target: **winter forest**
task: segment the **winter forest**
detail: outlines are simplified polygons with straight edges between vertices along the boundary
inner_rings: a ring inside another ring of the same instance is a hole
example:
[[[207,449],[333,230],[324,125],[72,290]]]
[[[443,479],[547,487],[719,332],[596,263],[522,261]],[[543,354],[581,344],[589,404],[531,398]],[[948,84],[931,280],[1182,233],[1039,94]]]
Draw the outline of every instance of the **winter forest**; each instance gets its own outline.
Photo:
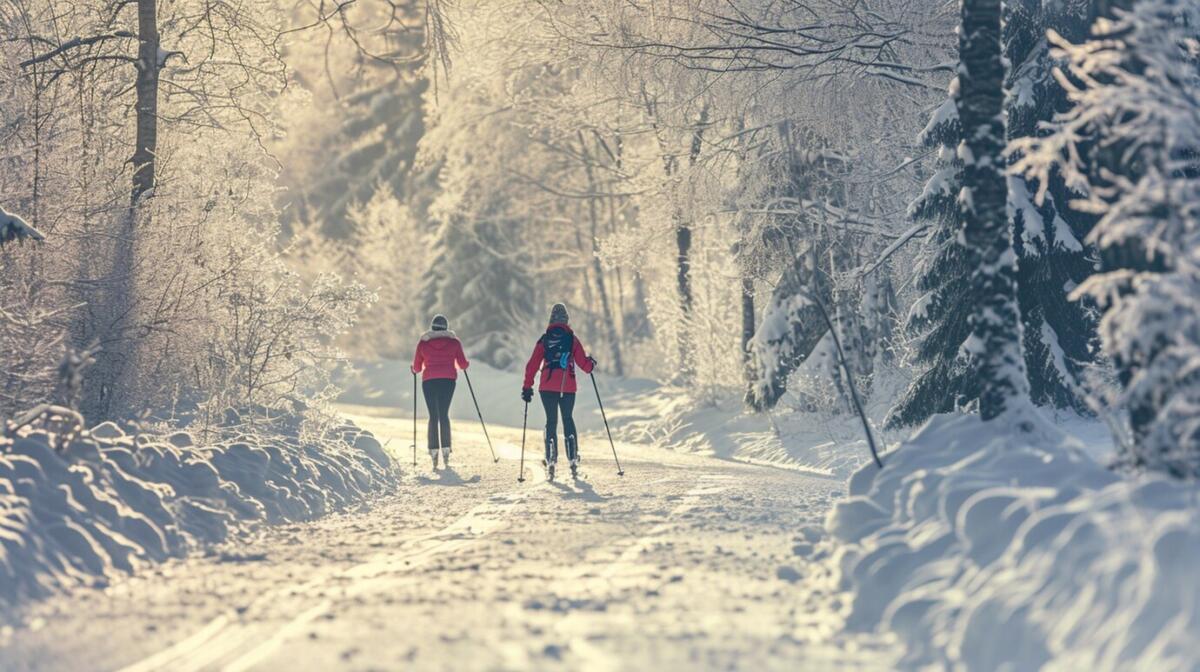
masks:
[[[0,670],[433,669],[709,669],[1200,670],[1200,487],[1200,2],[1187,0],[0,0]]]

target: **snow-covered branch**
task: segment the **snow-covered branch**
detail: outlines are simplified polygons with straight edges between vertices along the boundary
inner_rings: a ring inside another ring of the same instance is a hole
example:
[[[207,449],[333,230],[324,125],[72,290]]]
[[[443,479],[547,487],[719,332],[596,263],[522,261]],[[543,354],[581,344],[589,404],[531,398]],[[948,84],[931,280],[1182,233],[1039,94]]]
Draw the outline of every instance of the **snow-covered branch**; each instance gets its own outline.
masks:
[[[8,212],[0,206],[0,245],[13,241],[22,242],[26,240],[45,241],[45,236],[39,231],[18,215]]]

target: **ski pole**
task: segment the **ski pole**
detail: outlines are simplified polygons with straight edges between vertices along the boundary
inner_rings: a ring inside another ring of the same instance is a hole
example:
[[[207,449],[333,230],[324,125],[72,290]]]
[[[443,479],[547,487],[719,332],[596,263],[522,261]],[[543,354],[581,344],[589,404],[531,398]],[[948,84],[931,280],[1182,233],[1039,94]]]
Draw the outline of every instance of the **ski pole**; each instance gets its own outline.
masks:
[[[412,448],[413,460],[412,464],[415,469],[417,465],[416,457],[417,437],[417,374],[413,372],[413,403],[414,407],[413,424],[413,437]]]
[[[606,430],[610,444],[618,470],[618,476],[623,476],[625,473],[621,467],[609,425],[594,375],[594,373],[589,372],[589,377],[591,378]]]
[[[479,418],[481,423],[481,426],[493,458],[494,463],[498,463],[499,459],[496,455],[480,410],[479,404],[475,395],[469,374],[466,369],[463,369],[463,374],[466,379],[471,396]]]
[[[523,468],[525,451],[525,445],[528,409],[529,403],[525,401],[524,409],[524,413],[522,431],[520,469],[518,481],[522,483],[525,481]]]

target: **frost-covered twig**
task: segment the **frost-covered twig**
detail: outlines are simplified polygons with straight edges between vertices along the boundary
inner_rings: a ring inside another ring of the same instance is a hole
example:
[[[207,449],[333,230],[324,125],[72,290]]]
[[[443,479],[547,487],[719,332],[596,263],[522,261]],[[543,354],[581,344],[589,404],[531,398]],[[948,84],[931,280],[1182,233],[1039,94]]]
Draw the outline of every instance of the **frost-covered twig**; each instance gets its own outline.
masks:
[[[81,414],[73,409],[52,404],[40,404],[5,423],[3,430],[3,436],[9,438],[16,436],[20,430],[31,425],[36,422],[41,422],[46,429],[56,433],[55,447],[61,447],[74,438],[84,428],[84,420]]]

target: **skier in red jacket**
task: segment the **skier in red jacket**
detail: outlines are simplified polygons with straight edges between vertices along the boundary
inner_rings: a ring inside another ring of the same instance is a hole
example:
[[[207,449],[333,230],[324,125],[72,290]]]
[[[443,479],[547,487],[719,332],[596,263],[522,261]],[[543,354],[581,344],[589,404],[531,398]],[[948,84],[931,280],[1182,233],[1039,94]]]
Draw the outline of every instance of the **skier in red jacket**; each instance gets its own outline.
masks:
[[[549,478],[553,479],[558,454],[557,425],[559,411],[562,415],[564,439],[572,475],[576,477],[579,461],[577,432],[572,415],[577,390],[575,366],[590,374],[597,361],[588,355],[568,325],[569,317],[565,306],[560,303],[553,306],[547,330],[538,341],[526,366],[522,398],[527,403],[532,401],[534,376],[541,370],[539,392],[546,414],[545,453],[544,463]]]
[[[435,470],[438,465],[439,445],[445,466],[449,467],[449,458],[452,450],[449,412],[459,369],[467,369],[469,365],[460,342],[455,333],[448,328],[448,319],[439,313],[432,320],[430,330],[422,335],[418,344],[411,369],[414,374],[422,373],[422,388],[429,416],[428,435],[428,448]]]

